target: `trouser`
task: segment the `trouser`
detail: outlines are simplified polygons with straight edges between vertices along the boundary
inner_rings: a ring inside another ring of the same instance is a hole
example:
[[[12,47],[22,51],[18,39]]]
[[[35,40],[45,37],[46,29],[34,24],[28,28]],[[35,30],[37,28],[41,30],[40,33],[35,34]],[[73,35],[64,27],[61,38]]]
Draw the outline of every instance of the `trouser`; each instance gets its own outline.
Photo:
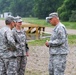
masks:
[[[64,73],[66,65],[66,56],[68,55],[64,54],[56,55],[57,54],[54,54],[50,55],[49,68],[49,75],[64,75]]]
[[[25,69],[27,61],[27,57],[25,56],[21,56],[17,57],[17,71],[18,75],[24,75],[25,73]]]
[[[10,58],[6,58],[8,59],[2,58],[0,58],[0,75],[17,75],[17,58],[12,58],[14,57]]]

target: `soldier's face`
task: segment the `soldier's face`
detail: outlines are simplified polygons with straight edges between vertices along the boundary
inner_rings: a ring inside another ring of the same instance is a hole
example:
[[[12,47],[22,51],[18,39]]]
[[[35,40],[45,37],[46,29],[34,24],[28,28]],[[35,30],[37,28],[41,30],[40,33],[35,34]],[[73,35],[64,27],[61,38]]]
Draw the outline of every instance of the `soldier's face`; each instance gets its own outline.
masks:
[[[56,20],[57,19],[54,18],[50,19],[50,25],[51,23],[54,27],[56,24]]]
[[[15,22],[11,22],[11,28],[14,28],[15,26]]]
[[[22,23],[23,22],[18,22],[17,21],[16,26],[21,27]]]

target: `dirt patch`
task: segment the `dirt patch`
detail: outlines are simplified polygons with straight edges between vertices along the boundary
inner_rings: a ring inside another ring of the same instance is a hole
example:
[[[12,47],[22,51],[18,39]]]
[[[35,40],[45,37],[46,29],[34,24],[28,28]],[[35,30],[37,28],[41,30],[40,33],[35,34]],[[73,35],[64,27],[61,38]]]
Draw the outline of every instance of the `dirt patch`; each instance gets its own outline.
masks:
[[[76,30],[74,29],[67,29],[67,33],[69,34],[76,35]],[[50,33],[51,35],[51,33],[53,29],[54,28],[48,27],[46,27],[45,30],[45,32]]]
[[[44,46],[30,46],[30,56],[28,58],[27,67],[27,71],[33,71],[37,73],[38,73],[39,71],[40,75],[48,75],[48,69],[49,55],[48,48]]]
[[[0,28],[5,26],[5,21],[4,20],[0,20]]]
[[[67,58],[67,62],[66,66],[65,75],[76,75],[76,46],[70,46],[69,51],[70,49],[70,51]]]
[[[30,57],[29,55],[26,69],[26,75],[49,75],[48,72],[49,56],[49,49],[45,46],[30,46]],[[67,62],[66,66],[65,75],[76,75],[76,47],[75,46],[71,46],[70,49],[70,51],[67,57]]]

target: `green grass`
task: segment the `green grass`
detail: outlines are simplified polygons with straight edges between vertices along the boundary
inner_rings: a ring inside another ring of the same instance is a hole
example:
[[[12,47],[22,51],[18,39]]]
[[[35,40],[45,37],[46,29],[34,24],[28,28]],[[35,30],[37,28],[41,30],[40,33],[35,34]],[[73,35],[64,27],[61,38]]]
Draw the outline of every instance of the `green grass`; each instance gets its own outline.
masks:
[[[68,41],[70,45],[75,45],[76,43],[76,35],[68,35]]]
[[[49,40],[49,38],[45,38],[45,39],[33,40],[35,41],[28,42],[28,44],[34,46],[38,46],[39,45],[40,46],[45,45],[46,40]]]
[[[48,27],[49,26],[50,28],[51,25],[50,24],[45,21],[47,20],[35,18],[22,18],[24,22],[26,22],[39,25]]]
[[[41,25],[47,27],[54,27],[52,26],[48,23],[47,23],[45,19],[32,18],[22,18],[24,22],[28,22],[34,24]],[[66,28],[70,29],[68,28],[72,29],[76,29],[76,22],[62,22],[66,27]]]
[[[76,22],[61,22],[67,27],[65,28],[72,29],[76,29]]]
[[[46,38],[42,39],[36,40],[29,42],[28,43],[28,44],[33,46],[37,46],[40,45],[38,46],[45,45],[46,40],[50,40],[50,38]],[[76,43],[76,35],[68,35],[68,41],[69,45],[75,45]]]
[[[47,23],[45,19],[32,18],[22,18],[24,22],[29,22],[30,23],[39,25],[47,27],[54,27],[48,23]],[[70,29],[68,28],[72,29],[76,29],[76,22],[62,22],[66,27],[66,28]],[[4,20],[4,18],[0,18],[0,20]]]
[[[47,23],[45,19],[32,18],[23,18],[24,23],[25,22],[28,22],[34,24],[42,25],[43,26],[50,27],[52,26],[48,23]],[[28,43],[31,45],[44,45],[46,40],[48,39],[49,41],[49,38],[47,38],[45,39],[36,40]],[[68,28],[72,29],[76,29],[76,22],[62,22],[66,27],[66,28],[70,29]],[[71,45],[76,43],[76,35],[69,35],[68,38],[69,44],[71,44]]]
[[[0,20],[4,20],[4,18],[0,18]]]
[[[26,70],[25,75],[41,75],[41,72],[37,71],[27,71]]]

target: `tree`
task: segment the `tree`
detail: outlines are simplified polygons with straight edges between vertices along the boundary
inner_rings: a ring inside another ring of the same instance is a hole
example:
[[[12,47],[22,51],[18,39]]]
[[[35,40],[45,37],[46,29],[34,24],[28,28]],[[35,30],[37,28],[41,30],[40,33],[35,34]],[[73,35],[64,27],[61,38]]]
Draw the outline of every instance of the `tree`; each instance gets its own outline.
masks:
[[[0,13],[8,12],[12,12],[13,15],[16,16],[18,15],[23,17],[27,17],[31,15],[32,16],[40,18],[44,18],[50,14],[52,12],[56,12],[59,6],[61,6],[63,2],[63,0],[0,0]]]
[[[9,11],[10,3],[12,1],[8,0],[0,0],[0,13],[6,12]]]
[[[34,4],[35,2],[34,6],[34,10],[33,8],[35,16],[39,18],[46,18],[44,17],[48,16],[48,14],[52,12],[56,12],[58,7],[63,3],[63,0],[33,0],[35,1]]]
[[[32,9],[33,9],[34,0],[0,0],[0,13],[8,12],[12,12],[14,16],[21,15],[19,16],[25,17],[31,15],[33,15]]]
[[[69,17],[69,21],[74,22],[76,22],[76,11],[72,11],[71,17]]]
[[[62,21],[69,21],[70,16],[71,18],[72,11],[76,10],[76,0],[65,0],[63,4],[64,5],[60,5],[62,6],[58,8],[58,12],[60,17]]]
[[[10,5],[12,13],[16,16],[17,15],[19,15],[23,17],[28,16],[30,16],[28,15],[32,13],[31,12],[32,8],[33,0],[15,0],[11,2],[11,7]]]

